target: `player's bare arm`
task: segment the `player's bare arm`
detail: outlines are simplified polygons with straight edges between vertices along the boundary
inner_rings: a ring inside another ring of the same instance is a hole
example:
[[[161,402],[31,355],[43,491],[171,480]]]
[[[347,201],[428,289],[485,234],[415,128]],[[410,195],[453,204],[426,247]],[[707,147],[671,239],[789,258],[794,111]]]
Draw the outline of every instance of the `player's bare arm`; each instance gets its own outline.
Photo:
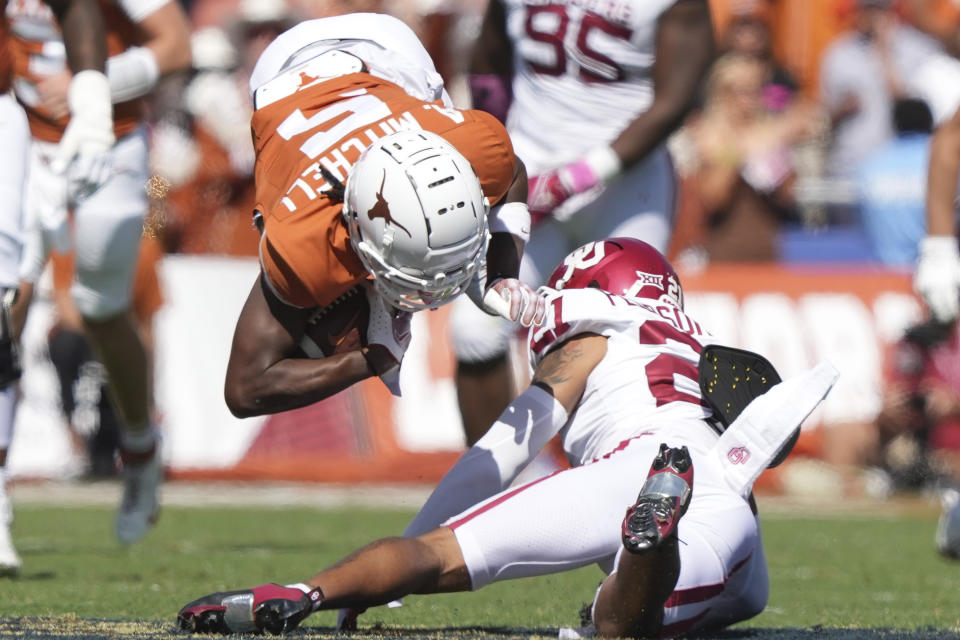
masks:
[[[927,217],[928,235],[950,236],[954,235],[954,204],[957,194],[957,180],[960,173],[960,109],[954,115],[939,126],[932,137],[931,144],[927,195]]]
[[[189,68],[191,59],[189,22],[182,8],[175,2],[168,2],[142,19],[136,26],[144,46],[129,49],[112,61],[108,74],[113,102],[118,103],[145,95],[152,89],[158,78],[171,73]],[[67,94],[73,75],[68,71],[59,74],[51,75],[38,85],[38,91],[45,107],[60,118],[69,114]],[[73,38],[80,40],[88,39],[82,30],[96,26],[93,20],[86,16],[86,11],[79,11],[82,17],[73,19],[78,23],[70,29],[76,32]],[[64,35],[68,48],[68,58],[72,47],[65,28]],[[71,59],[70,69],[75,73],[80,70],[75,68]],[[65,4],[66,0],[53,0]]]
[[[940,125],[934,133],[931,143],[926,202],[927,234],[919,244],[918,261],[913,282],[914,288],[923,298],[933,317],[940,322],[952,322],[960,312],[960,257],[954,223],[954,204],[957,194],[957,181],[960,174],[960,109],[951,118]]]
[[[649,109],[635,119],[611,144],[625,168],[637,162],[665,140],[682,122],[694,104],[698,89],[715,55],[714,33],[707,0],[681,0],[661,14],[658,24],[656,40],[656,55],[653,69],[654,99]]]
[[[518,280],[521,259],[530,228],[530,218],[526,203],[528,183],[525,165],[516,156],[513,180],[506,194],[494,207],[500,207],[501,228],[510,228],[510,231],[492,231],[486,256],[487,272],[486,293],[483,299],[485,307],[527,327],[541,324],[546,313],[546,301],[528,285]]]
[[[512,45],[507,34],[506,25],[506,13],[503,3],[499,0],[491,0],[488,4],[482,21],[480,34],[473,47],[469,64],[470,73],[481,74],[496,74],[510,79],[513,75],[513,66]]]
[[[90,34],[103,34],[106,30],[98,3],[94,0],[45,0],[55,15],[61,27],[70,69],[75,72],[90,69],[104,71],[107,54],[106,40],[102,37],[90,37]]]
[[[524,241],[519,236],[503,232],[492,233],[487,253],[487,266],[488,282],[492,282],[498,278],[515,278],[519,275],[520,262],[524,248]],[[525,203],[527,198],[527,176],[525,166],[520,159],[516,158],[516,162],[513,182],[505,195],[499,203],[490,203],[495,206],[513,203]]]
[[[163,75],[188,68],[191,64],[190,29],[188,18],[178,2],[169,2],[144,18],[138,25],[145,39],[145,45],[154,55],[159,74]]]
[[[471,54],[468,79],[473,107],[489,112],[504,122],[512,99],[511,83],[514,73],[514,66],[512,52],[513,48],[506,31],[506,13],[503,4],[498,0],[491,0],[488,4],[481,27],[480,35],[476,40]]]
[[[578,403],[586,386],[588,376],[606,354],[607,337],[591,333],[578,335],[568,340],[545,357],[538,366],[534,374],[531,384],[542,388],[552,395],[568,412],[572,412]]]
[[[227,368],[225,387],[225,399],[230,412],[239,417],[269,414],[309,405],[323,399],[375,374],[365,355],[369,347],[318,359],[309,359],[298,353],[298,347],[312,310],[292,307],[279,300],[261,278],[257,279],[238,318]]]

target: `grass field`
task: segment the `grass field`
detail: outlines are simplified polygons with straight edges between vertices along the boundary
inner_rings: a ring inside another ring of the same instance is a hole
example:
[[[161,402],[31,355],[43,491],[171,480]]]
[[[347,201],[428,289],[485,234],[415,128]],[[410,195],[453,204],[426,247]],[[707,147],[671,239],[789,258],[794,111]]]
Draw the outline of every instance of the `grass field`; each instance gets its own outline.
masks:
[[[173,622],[177,609],[188,601],[215,590],[244,587],[271,581],[300,581],[368,540],[400,532],[413,511],[366,507],[329,508],[241,506],[165,507],[160,523],[145,540],[129,549],[119,547],[112,537],[112,508],[107,506],[65,506],[18,502],[14,537],[26,565],[19,579],[0,579],[0,637],[112,638],[177,636]],[[937,557],[931,543],[938,513],[930,501],[856,506],[835,505],[831,513],[768,500],[761,503],[765,547],[771,574],[771,599],[766,612],[722,635],[726,637],[960,637],[960,565]],[[555,637],[556,627],[576,625],[579,608],[590,599],[601,573],[590,567],[569,574],[497,584],[476,593],[407,598],[404,608],[371,610],[360,621],[365,634],[380,637]],[[336,614],[322,611],[309,619],[299,636],[331,636]]]

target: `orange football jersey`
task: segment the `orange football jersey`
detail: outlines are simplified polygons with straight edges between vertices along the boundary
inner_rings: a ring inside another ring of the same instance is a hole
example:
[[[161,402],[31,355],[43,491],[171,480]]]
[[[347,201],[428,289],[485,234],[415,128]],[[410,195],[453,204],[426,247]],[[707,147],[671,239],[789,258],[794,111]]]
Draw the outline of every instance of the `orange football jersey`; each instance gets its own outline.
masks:
[[[322,81],[302,73],[298,87],[289,89],[289,94],[255,111],[252,121],[256,157],[256,207],[264,216],[265,228],[260,250],[263,270],[274,290],[288,303],[305,308],[326,305],[369,276],[352,248],[341,215],[342,204],[331,199],[325,194],[331,187],[319,172],[319,162],[338,180],[344,182],[350,169],[362,151],[380,137],[402,130],[429,130],[445,138],[468,159],[479,178],[485,196],[493,205],[503,198],[513,181],[516,161],[510,140],[503,126],[485,111],[449,109],[438,102],[424,102],[409,95],[399,86],[365,73],[354,73]]]
[[[36,97],[26,98],[27,94],[36,95],[35,87],[44,77],[67,69],[65,55],[61,53],[50,54],[58,49],[49,45],[62,39],[59,26],[50,8],[41,0],[10,0],[5,12],[10,24],[10,49],[17,96],[27,113],[31,131],[34,138],[48,142],[59,142],[70,118],[56,118],[40,105]],[[143,38],[138,27],[117,4],[103,0],[99,2],[107,29],[106,38],[108,55],[117,55],[131,46],[142,44]],[[144,104],[141,98],[113,105],[114,133],[119,138],[133,131],[144,116]],[[42,30],[36,27],[42,23]]]
[[[5,14],[6,6],[6,0],[0,0],[0,94],[5,93],[11,88],[12,78],[12,52],[10,48],[10,39],[9,28]]]

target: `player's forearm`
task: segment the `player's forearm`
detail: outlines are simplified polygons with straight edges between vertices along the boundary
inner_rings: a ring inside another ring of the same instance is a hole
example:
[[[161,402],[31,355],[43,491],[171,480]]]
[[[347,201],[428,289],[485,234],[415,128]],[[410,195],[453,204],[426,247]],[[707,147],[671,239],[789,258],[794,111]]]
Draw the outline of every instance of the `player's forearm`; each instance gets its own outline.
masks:
[[[487,252],[487,282],[491,283],[500,278],[517,278],[523,249],[523,243],[518,237],[508,233],[492,233]]]
[[[231,376],[229,372],[225,392],[226,403],[232,414],[241,418],[277,413],[309,405],[329,397],[361,381],[375,375],[361,349],[321,359],[291,358],[282,360],[265,369],[257,375],[251,375],[242,380],[240,376]]]
[[[145,18],[139,25],[150,35],[144,46],[152,52],[156,60],[158,69],[161,76],[188,69],[191,64],[190,24],[187,17],[178,2],[169,2]]]
[[[514,179],[506,194],[491,212],[490,226],[491,236],[486,255],[488,283],[498,278],[516,278],[519,273],[520,262],[526,242],[529,238],[530,228],[529,212],[526,207],[528,191],[528,182],[525,166],[520,159],[516,157],[516,167]]]
[[[659,101],[655,100],[649,109],[630,124],[610,145],[620,159],[622,167],[626,169],[640,161],[660,145],[664,143],[671,133],[679,127],[692,107],[692,100],[685,102],[674,99],[664,99]]]
[[[947,236],[954,235],[954,204],[957,194],[957,183],[960,172],[960,124],[955,117],[942,125],[934,135],[932,140],[928,179],[927,203],[927,234],[933,236]]]
[[[99,4],[94,0],[46,0],[60,24],[70,70],[75,73],[86,70],[104,71],[107,57],[107,47],[104,35],[105,28]]]
[[[480,36],[476,40],[470,54],[468,68],[469,74],[488,74],[501,76],[509,82],[513,78],[514,68],[512,50],[512,45],[506,30],[506,14],[504,4],[499,0],[491,0],[487,5],[481,28]]]
[[[628,167],[637,162],[659,145],[680,125],[695,103],[699,88],[713,60],[715,46],[709,6],[705,0],[688,0],[675,4],[661,15],[658,25],[656,44],[656,55],[652,74],[654,82],[654,99],[649,109],[635,119],[612,143],[611,147],[619,156],[624,167]]]

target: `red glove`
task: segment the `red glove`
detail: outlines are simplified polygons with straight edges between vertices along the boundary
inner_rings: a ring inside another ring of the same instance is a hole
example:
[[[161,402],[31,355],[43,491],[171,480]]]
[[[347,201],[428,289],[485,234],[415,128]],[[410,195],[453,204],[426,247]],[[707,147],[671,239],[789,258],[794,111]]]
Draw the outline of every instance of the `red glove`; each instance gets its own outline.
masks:
[[[592,151],[579,160],[549,171],[528,178],[528,203],[531,215],[531,224],[535,225],[552,214],[554,210],[573,195],[587,191],[608,180],[618,173],[621,167],[619,156],[609,147],[603,147]]]

